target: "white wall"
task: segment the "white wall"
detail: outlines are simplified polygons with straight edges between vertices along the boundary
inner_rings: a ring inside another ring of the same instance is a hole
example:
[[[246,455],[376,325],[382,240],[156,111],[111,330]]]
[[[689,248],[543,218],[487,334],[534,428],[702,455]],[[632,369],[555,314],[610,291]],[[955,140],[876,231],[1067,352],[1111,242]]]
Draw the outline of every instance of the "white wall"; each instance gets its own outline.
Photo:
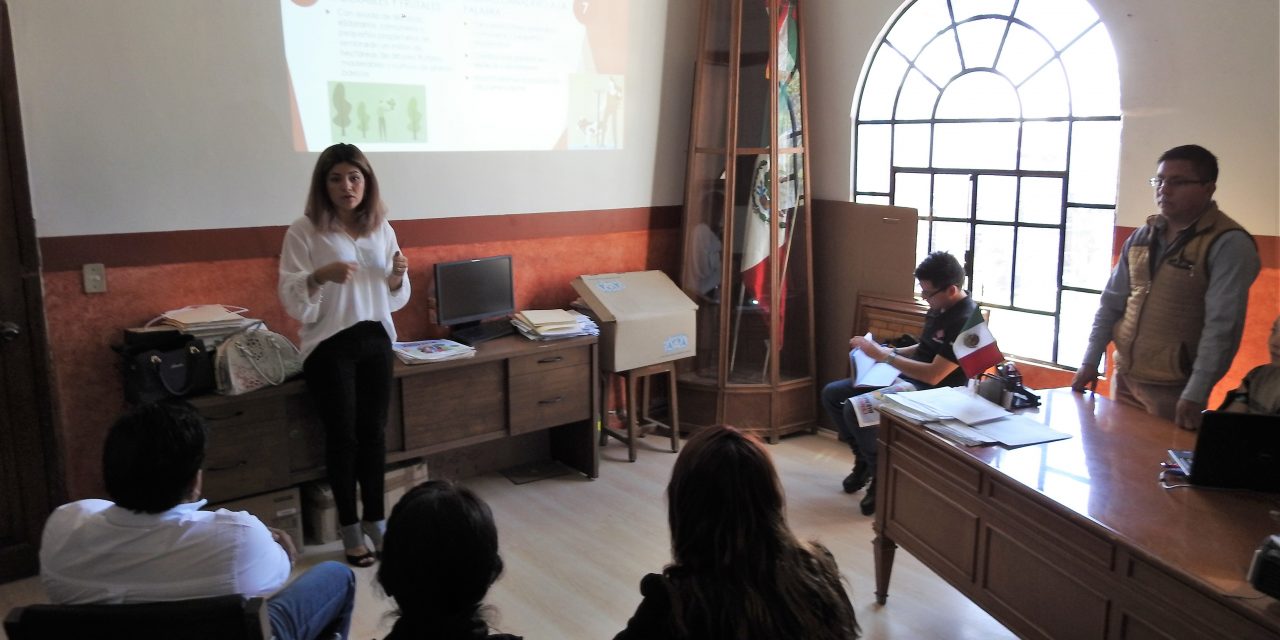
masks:
[[[1221,207],[1255,234],[1280,235],[1280,2],[1269,0],[1092,0],[1115,45],[1121,77],[1122,126],[1117,225],[1138,226],[1153,209],[1151,189],[1144,180],[1154,173],[1155,158],[1166,148],[1187,143],[1202,144],[1220,157],[1221,173],[1216,197]],[[810,52],[808,87],[813,134],[812,173],[817,198],[851,201],[852,104],[864,64],[885,25],[903,3],[898,0],[806,0],[806,49]]]
[[[300,214],[315,154],[293,152],[286,69],[281,41],[279,3],[271,0],[10,0],[19,88],[37,231],[40,237],[133,232],[285,225]],[[493,153],[372,154],[393,219],[622,208],[681,204],[693,66],[691,60],[697,29],[697,4],[686,0],[631,0],[625,151]]]

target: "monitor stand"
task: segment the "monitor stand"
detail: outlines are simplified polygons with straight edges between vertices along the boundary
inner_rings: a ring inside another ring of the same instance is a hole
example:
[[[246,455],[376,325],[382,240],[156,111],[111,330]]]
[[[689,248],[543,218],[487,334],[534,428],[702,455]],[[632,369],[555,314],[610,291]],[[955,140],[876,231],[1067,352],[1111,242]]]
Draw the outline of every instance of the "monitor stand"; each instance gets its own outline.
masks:
[[[508,319],[503,319],[484,322],[471,322],[458,325],[451,330],[450,339],[471,346],[475,346],[482,342],[514,334],[515,330]]]

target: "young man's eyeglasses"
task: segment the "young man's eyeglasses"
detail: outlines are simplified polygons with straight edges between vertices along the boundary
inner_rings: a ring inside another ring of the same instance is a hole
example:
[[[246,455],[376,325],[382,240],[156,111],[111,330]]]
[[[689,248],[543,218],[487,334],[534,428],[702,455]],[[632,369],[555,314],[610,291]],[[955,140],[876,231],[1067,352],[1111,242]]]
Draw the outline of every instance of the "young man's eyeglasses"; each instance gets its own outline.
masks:
[[[1172,178],[1166,179],[1158,177],[1151,177],[1148,181],[1151,186],[1155,188],[1176,188],[1191,184],[1205,184],[1209,181],[1203,180],[1196,180],[1180,178]]]
[[[935,289],[932,291],[927,291],[921,288],[920,293],[921,299],[927,302],[933,297],[945,290],[948,287],[943,287],[941,288]]]

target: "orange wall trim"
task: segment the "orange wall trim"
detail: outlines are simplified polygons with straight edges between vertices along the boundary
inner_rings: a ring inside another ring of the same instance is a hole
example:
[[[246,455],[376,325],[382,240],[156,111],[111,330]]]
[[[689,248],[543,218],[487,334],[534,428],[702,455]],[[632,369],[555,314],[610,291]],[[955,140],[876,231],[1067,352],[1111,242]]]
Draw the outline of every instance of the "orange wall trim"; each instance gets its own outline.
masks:
[[[109,268],[274,257],[278,255],[287,226],[260,227],[51,237],[39,239],[44,272],[77,271],[86,263],[103,263]],[[679,228],[682,206],[674,205],[620,209],[423,219],[391,221],[402,247],[421,247],[488,242],[518,241],[570,236]]]

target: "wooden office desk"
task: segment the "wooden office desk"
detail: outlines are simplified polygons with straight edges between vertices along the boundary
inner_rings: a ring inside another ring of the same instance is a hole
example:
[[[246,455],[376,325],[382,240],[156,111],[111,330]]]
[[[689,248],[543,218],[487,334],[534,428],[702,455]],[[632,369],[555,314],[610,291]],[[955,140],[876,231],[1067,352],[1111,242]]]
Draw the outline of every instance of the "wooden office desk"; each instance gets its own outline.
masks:
[[[1029,415],[1074,437],[1063,441],[1014,449],[957,446],[903,419],[884,414],[880,428],[875,551],[877,602],[885,604],[895,548],[900,545],[1022,638],[1233,638],[1280,638],[1280,601],[1253,590],[1244,579],[1253,553],[1267,535],[1280,532],[1280,495],[1194,488],[1163,489],[1156,480],[1168,448],[1193,448],[1194,436],[1168,422],[1100,396],[1059,389],[1043,393],[1044,405]]]
[[[595,442],[599,410],[597,338],[588,336],[548,342],[533,342],[517,335],[481,343],[475,357],[416,365],[396,363],[386,433],[388,463],[432,456],[431,478],[450,477],[460,464],[436,466],[436,459],[455,452],[506,447],[513,463],[552,457],[593,478],[598,476],[598,454]],[[301,378],[239,396],[204,396],[190,399],[210,424],[202,493],[214,503],[275,490],[324,477],[324,431]]]

